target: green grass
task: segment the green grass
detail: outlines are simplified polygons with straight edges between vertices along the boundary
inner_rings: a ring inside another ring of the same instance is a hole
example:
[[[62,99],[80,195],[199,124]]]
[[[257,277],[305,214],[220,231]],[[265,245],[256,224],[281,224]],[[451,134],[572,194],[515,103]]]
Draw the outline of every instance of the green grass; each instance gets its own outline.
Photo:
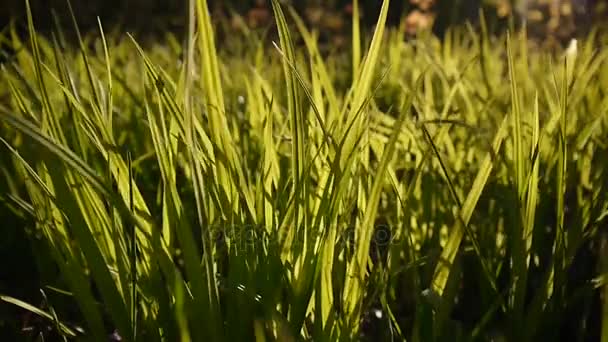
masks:
[[[451,29],[442,41],[425,32],[408,42],[401,31],[385,28],[389,0],[384,2],[375,31],[366,36],[354,20],[351,51],[322,54],[315,30],[306,27],[294,11],[272,0],[277,30],[271,45],[255,32],[234,32],[219,46],[205,0],[191,0],[187,37],[168,36],[166,41],[144,44],[129,35],[105,34],[100,22],[98,34],[80,35],[75,47],[64,42],[60,31],[45,37],[35,32],[35,18],[28,16],[29,42],[12,31],[2,33],[18,53],[2,66],[0,89],[1,208],[30,223],[48,247],[35,252],[58,268],[59,275],[39,283],[54,306],[44,309],[3,294],[0,299],[45,318],[64,339],[105,340],[115,329],[126,341],[220,341],[229,340],[282,341],[347,341],[361,339],[424,341],[468,341],[501,338],[517,341],[608,338],[608,270],[601,247],[606,245],[608,165],[605,157],[608,150],[608,51],[598,46],[603,34],[595,31],[578,42],[577,56],[528,48],[525,31],[492,37],[469,26]]]

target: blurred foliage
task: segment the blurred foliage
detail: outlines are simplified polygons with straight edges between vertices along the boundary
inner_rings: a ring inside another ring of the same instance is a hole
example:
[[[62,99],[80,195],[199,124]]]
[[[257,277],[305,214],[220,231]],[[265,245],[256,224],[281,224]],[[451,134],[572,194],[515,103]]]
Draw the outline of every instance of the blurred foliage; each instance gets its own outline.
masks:
[[[481,9],[484,13],[493,32],[502,31],[511,24],[525,23],[529,26],[531,35],[543,39],[548,38],[566,41],[573,36],[586,33],[592,25],[605,25],[608,11],[608,0],[393,0],[387,20],[389,25],[404,25],[408,33],[414,34],[420,29],[431,27],[440,35],[449,27],[469,20],[475,22]],[[163,0],[97,0],[83,1],[73,0],[72,5],[83,29],[97,30],[97,15],[106,27],[148,34],[163,33],[169,30],[173,32],[184,32],[186,20],[186,2]],[[291,5],[308,20],[309,24],[331,32],[347,32],[352,6],[351,0],[309,1],[284,0],[283,3]],[[269,27],[272,21],[269,0],[215,0],[210,2],[216,20],[225,20],[234,23],[235,16],[242,19],[251,27]],[[40,30],[44,31],[53,28],[55,12],[63,26],[71,27],[66,0],[32,0],[31,5]],[[11,19],[21,23],[25,22],[25,8],[23,0],[2,0],[0,4],[0,27],[5,27]],[[361,1],[362,22],[370,29],[375,22],[380,9],[381,0]]]

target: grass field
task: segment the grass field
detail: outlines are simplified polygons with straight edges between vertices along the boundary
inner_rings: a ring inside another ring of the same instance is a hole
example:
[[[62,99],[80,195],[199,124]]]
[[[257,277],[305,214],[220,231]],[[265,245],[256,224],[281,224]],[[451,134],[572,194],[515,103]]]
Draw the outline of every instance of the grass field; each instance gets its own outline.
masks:
[[[30,246],[38,264],[28,272],[39,275],[44,305],[0,293],[1,304],[34,313],[52,330],[28,335],[46,340],[199,341],[348,341],[352,340],[463,341],[608,341],[608,64],[607,35],[594,31],[563,52],[531,48],[523,30],[490,37],[483,26],[454,28],[441,41],[427,33],[406,41],[402,31],[384,29],[389,0],[385,0],[375,30],[367,35],[354,20],[349,50],[327,51],[293,11],[272,0],[277,33],[270,43],[256,32],[244,30],[218,39],[204,0],[191,0],[189,35],[144,44],[126,34],[100,32],[79,37],[79,43],[71,47],[59,32],[49,38],[35,33],[35,18],[29,17],[27,41],[6,30],[3,35],[17,53],[2,65],[0,88],[0,210],[31,237]],[[21,255],[2,262],[19,263]]]

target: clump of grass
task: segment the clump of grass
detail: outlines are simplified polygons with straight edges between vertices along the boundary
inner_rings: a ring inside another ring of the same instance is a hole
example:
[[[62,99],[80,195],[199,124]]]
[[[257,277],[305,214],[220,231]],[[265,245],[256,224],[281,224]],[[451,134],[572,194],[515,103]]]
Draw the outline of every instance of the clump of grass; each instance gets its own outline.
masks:
[[[353,23],[353,50],[345,55],[321,55],[316,30],[307,28],[295,12],[272,0],[278,35],[275,45],[243,45],[244,54],[234,55],[218,50],[205,0],[190,0],[189,32],[184,40],[169,36],[167,43],[143,47],[131,36],[106,36],[100,22],[97,36],[79,36],[76,48],[64,45],[59,31],[49,39],[35,33],[35,20],[28,15],[29,43],[13,32],[7,36],[17,53],[3,68],[1,92],[9,99],[0,104],[3,206],[32,219],[61,275],[49,283],[69,306],[78,310],[79,318],[68,321],[61,309],[45,311],[6,295],[0,298],[50,320],[65,339],[81,335],[100,341],[115,331],[125,340],[281,340],[401,339],[418,341],[487,339],[501,335],[513,340],[556,339],[562,334],[607,338],[606,316],[593,322],[600,309],[593,305],[606,291],[606,268],[599,245],[605,245],[607,163],[602,157],[606,152],[608,51],[597,49],[595,32],[582,41],[576,55],[557,56],[527,49],[525,32],[492,37],[468,27],[451,29],[441,42],[427,33],[405,43],[402,31],[385,29],[389,0],[384,0],[375,31],[365,41],[356,18]],[[297,33],[304,45],[293,44]]]

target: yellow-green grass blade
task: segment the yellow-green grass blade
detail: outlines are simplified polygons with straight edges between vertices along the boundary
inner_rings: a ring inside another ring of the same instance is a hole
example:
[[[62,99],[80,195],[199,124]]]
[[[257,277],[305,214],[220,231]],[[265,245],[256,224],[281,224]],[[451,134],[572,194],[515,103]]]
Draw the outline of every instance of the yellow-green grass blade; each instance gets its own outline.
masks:
[[[131,218],[128,210],[123,201],[116,199],[115,195],[109,190],[101,179],[94,172],[69,150],[62,146],[56,144],[50,140],[29,123],[17,117],[10,115],[5,115],[4,120],[8,122],[23,133],[30,137],[33,141],[46,149],[78,174],[82,178],[81,182],[85,183],[85,187],[91,187],[98,193],[112,199],[112,203],[118,206],[127,219]],[[103,259],[97,249],[96,242],[89,239],[90,232],[85,229],[80,231],[81,233],[80,237],[87,243],[87,248],[93,251],[97,250],[95,255],[91,254],[94,262],[100,264]],[[75,209],[78,205],[70,207],[70,213],[76,217],[80,217],[85,221],[93,222],[91,218],[86,219],[81,216],[84,212]],[[55,182],[60,182],[54,186],[62,185],[65,191],[69,191],[69,185],[57,175],[54,176]],[[108,278],[102,272],[98,280],[109,284]],[[107,295],[111,297],[117,296],[117,292],[112,294],[111,286]],[[66,200],[72,201],[70,195],[62,194]],[[105,262],[103,267],[98,268],[101,273],[105,267]],[[75,226],[81,229],[85,228],[87,224],[83,226]],[[114,305],[119,307],[116,300],[114,300]],[[121,311],[117,309],[117,315]],[[65,172],[70,172],[66,168]],[[58,197],[56,201],[61,201]],[[128,320],[123,321],[128,323]]]
[[[318,118],[319,122],[324,122],[324,127],[329,127],[329,132],[334,132],[336,119],[339,115],[339,103],[335,88],[332,83],[328,68],[321,55],[317,43],[316,38],[306,27],[304,22],[292,8],[290,8],[290,13],[303,39],[311,59],[311,71],[314,76],[318,76],[319,86],[314,88],[315,101],[310,104],[316,107],[313,109]],[[322,93],[327,103],[327,111],[322,108],[326,105],[318,101],[318,93]],[[299,81],[302,79],[300,83],[303,84],[303,78],[298,76]],[[314,105],[318,102],[318,106]]]
[[[189,133],[190,126],[194,128],[198,138],[204,149],[205,155],[209,156],[211,162],[215,163],[215,158],[213,145],[209,136],[205,131],[199,120],[195,118],[187,119],[195,114],[192,112],[186,112],[179,106],[174,97],[164,85],[165,79],[161,77],[150,59],[148,58],[143,49],[135,40],[132,36],[130,37],[141,57],[143,58],[146,70],[155,86],[161,93],[163,101],[169,112],[174,117],[174,121],[179,129],[179,135],[183,140]]]
[[[56,321],[56,316],[42,310],[30,304],[13,297],[4,295],[0,295],[0,300],[15,305],[19,307],[51,321]],[[61,329],[61,333],[71,337],[77,337],[76,332],[63,323],[59,322],[58,324],[60,329]]]
[[[514,225],[510,235],[512,254],[512,269],[511,282],[513,289],[510,298],[510,305],[512,310],[512,329],[516,329],[515,333],[520,330],[523,323],[522,319],[527,277],[525,275],[527,269],[526,265],[525,248],[526,240],[524,224],[525,212],[524,202],[526,183],[525,170],[524,143],[522,130],[523,122],[521,110],[520,89],[517,82],[517,73],[512,46],[512,41],[509,32],[507,32],[507,54],[510,78],[511,98],[512,137],[513,139],[513,154],[512,159],[515,172],[515,179],[516,199],[515,212],[516,216]]]
[[[113,120],[113,93],[112,70],[112,63],[109,50],[108,45],[104,31],[102,26],[101,21],[98,16],[98,24],[101,36],[104,53],[105,60],[106,64],[107,88],[107,95],[104,110],[105,108],[105,114],[107,121],[106,126],[110,132],[110,136],[112,136]]]
[[[294,80],[298,83],[306,96],[317,119],[317,123],[321,129],[323,136],[323,142],[327,144],[335,149],[336,147],[333,138],[330,134],[326,127],[322,114],[316,104],[318,102],[319,96],[314,96],[308,88],[303,78],[297,70],[295,66],[279,48],[279,52],[280,52],[284,59],[284,63],[286,63],[295,78]],[[317,89],[312,89],[316,94],[318,86]],[[323,105],[322,102],[318,104]]]
[[[471,241],[474,250],[481,264],[483,272],[495,293],[497,291],[494,277],[482,255],[480,244],[468,225],[468,218],[466,221],[462,219],[463,206],[454,184],[453,179],[448,172],[446,164],[440,154],[437,146],[426,127],[424,122],[421,122],[421,127],[427,140],[439,163],[448,186],[451,196],[456,203],[460,213],[457,217],[457,225],[461,225]],[[456,289],[454,287],[457,280],[458,271],[452,269],[460,266],[456,259],[449,264],[450,272],[445,282],[442,298],[437,296],[437,293],[431,290],[425,290],[423,294],[437,310],[433,326],[434,334],[441,333],[448,314],[452,307]],[[440,258],[438,262],[438,267],[446,261]]]
[[[342,154],[341,167],[344,167],[346,159],[352,149],[355,149],[356,138],[359,134],[363,126],[364,116],[358,115],[366,101],[366,97],[370,92],[371,85],[375,75],[375,71],[380,59],[380,50],[384,33],[390,0],[384,0],[381,9],[372,40],[369,49],[358,74],[354,76],[353,88],[351,93],[348,113],[345,118],[348,128],[352,125],[353,129],[347,135],[345,130],[341,133],[346,140],[344,144],[344,153]],[[365,160],[368,153],[363,154]]]
[[[92,232],[92,227],[87,224],[86,213],[81,210],[86,206],[86,199],[79,193],[78,189],[70,189],[69,183],[74,181],[69,170],[64,167],[58,159],[48,158],[49,170],[55,189],[55,195],[57,199],[57,204],[69,219],[71,231],[78,243],[87,262],[89,268],[103,299],[111,314],[113,321],[117,328],[131,340],[134,338],[130,335],[132,323],[123,297],[119,291],[108,268],[108,264]]]
[[[568,73],[567,75],[568,63],[567,58],[564,58],[564,63],[562,80],[560,90],[560,125],[558,133],[559,140],[558,147],[558,161],[556,179],[556,188],[557,200],[556,207],[557,211],[556,224],[556,236],[554,250],[554,256],[557,262],[554,266],[554,291],[558,302],[564,301],[564,290],[561,284],[563,284],[566,270],[566,253],[567,245],[565,229],[565,196],[567,184],[567,160],[568,156],[566,118],[569,108]]]
[[[531,147],[528,158],[531,162],[529,174],[526,178],[528,183],[526,187],[527,196],[524,207],[525,219],[524,217],[522,236],[524,265],[520,275],[522,284],[526,284],[528,277],[528,270],[530,263],[530,257],[532,250],[532,244],[536,215],[536,210],[539,193],[538,188],[539,184],[539,170],[540,158],[539,154],[540,136],[538,94],[536,94],[532,121],[532,140]],[[526,286],[522,286],[516,290],[521,292],[516,294],[517,298],[526,296]]]
[[[119,191],[124,203],[129,203],[132,190],[134,198],[134,209],[133,214],[138,221],[143,231],[138,233],[138,237],[143,244],[144,251],[148,251],[149,247],[146,236],[151,233],[151,226],[146,218],[150,216],[149,211],[139,189],[132,187],[128,176],[129,172],[127,166],[122,158],[118,153],[116,148],[107,148],[114,145],[114,141],[106,125],[106,121],[99,116],[93,116],[93,118],[85,111],[84,107],[76,98],[75,94],[61,84],[59,80],[49,70],[49,74],[56,78],[59,87],[63,92],[70,104],[80,116],[85,124],[86,129],[84,133],[92,141],[99,151],[109,163],[111,172],[115,178]],[[144,267],[140,271],[144,274],[148,272],[149,264],[149,255],[144,252],[141,262]],[[101,136],[98,136],[95,132],[100,130]],[[98,121],[93,121],[96,117]]]
[[[208,143],[209,149],[205,144],[202,152],[198,137],[207,137],[201,128],[202,135],[195,136],[197,119],[194,111],[184,113],[183,121],[178,119],[178,124],[183,125],[182,134],[187,147],[188,165],[191,175],[191,180],[194,190],[197,220],[202,229],[201,233],[202,243],[202,260],[194,242],[192,233],[188,224],[177,208],[179,197],[176,192],[172,192],[171,196],[166,196],[169,211],[182,216],[177,223],[176,236],[183,250],[186,269],[188,277],[192,283],[191,291],[193,292],[192,311],[195,315],[190,318],[194,339],[206,338],[215,341],[221,340],[224,333],[215,269],[213,267],[213,251],[210,231],[204,227],[206,220],[213,220],[211,210],[206,210],[203,202],[207,195],[203,193],[204,179],[203,170],[204,160],[198,156],[213,153],[212,138],[216,144],[232,144],[224,140],[219,130],[225,127],[218,127],[221,122],[225,122],[223,97],[221,90],[217,60],[213,35],[209,20],[206,1],[196,1],[196,18],[198,27],[199,41],[199,52],[201,60],[201,72],[205,74],[201,81],[201,85],[205,92],[207,99],[214,108],[207,107],[210,122],[212,137],[207,142],[203,139],[203,144]],[[214,181],[229,195],[228,202],[234,201],[232,185],[228,184],[230,175],[224,172],[229,165],[216,165],[215,172],[219,179]],[[230,212],[235,209],[233,203],[228,203]],[[153,68],[148,65],[148,71],[153,72]],[[180,112],[175,109],[175,115]],[[183,320],[178,314],[178,320]],[[193,41],[195,37],[188,37]],[[206,213],[210,216],[205,219]],[[195,7],[192,3],[191,10]],[[228,158],[234,157],[228,154]]]
[[[355,0],[352,4],[352,67],[352,75],[358,75],[359,71],[359,67],[361,60],[361,41],[360,24],[359,1]]]
[[[191,0],[196,2],[198,33],[198,50],[200,59],[201,87],[204,93],[205,106],[210,126],[212,139],[217,146],[222,146],[227,159],[227,166],[222,162],[216,165],[218,177],[225,193],[229,196],[228,200],[232,210],[238,213],[237,189],[248,189],[245,179],[241,177],[237,180],[233,180],[228,169],[242,172],[241,162],[234,148],[234,143],[227,126],[226,111],[220,78],[219,66],[211,22],[206,0]],[[253,206],[253,194],[246,192],[245,202],[251,215],[255,217],[255,210]]]
[[[48,132],[59,141],[63,143],[66,141],[65,137],[59,121],[58,113],[55,112],[51,102],[48,89],[46,85],[42,69],[42,58],[39,43],[40,43],[34,26],[29,0],[26,0],[26,7],[28,27],[28,31],[30,38],[30,43],[33,55],[33,59],[32,61],[34,68],[39,90],[41,94],[42,112],[41,129]]]
[[[101,100],[95,81],[91,68],[91,64],[87,55],[85,47],[85,42],[83,41],[77,21],[71,5],[71,1],[67,0],[68,7],[69,11],[72,21],[80,46],[81,53],[83,60],[89,85],[93,94],[93,110],[96,112],[100,112],[104,105]]]
[[[203,262],[201,266],[201,256],[196,246],[192,228],[186,219],[183,205],[176,186],[174,152],[177,147],[176,142],[165,123],[164,111],[163,106],[167,105],[172,125],[182,126],[181,134],[190,151],[191,178],[194,186],[199,216],[199,222],[202,226],[205,221],[202,217],[204,209],[199,206],[201,194],[202,178],[200,171],[200,165],[207,157],[202,159],[197,157],[206,155],[207,151],[203,152],[199,150],[198,143],[191,134],[195,125],[191,122],[184,122],[184,117],[177,103],[171,100],[167,90],[157,81],[158,77],[151,64],[146,61],[151,78],[154,85],[155,101],[158,107],[158,116],[152,113],[147,104],[151,131],[161,170],[163,181],[163,189],[162,194],[163,230],[175,236],[183,252],[186,274],[191,284],[192,299],[188,309],[192,336],[196,338],[207,338],[213,340],[221,340],[221,325],[216,322],[220,318],[215,274],[210,270],[211,250],[208,244],[207,229],[202,228],[203,239],[205,246],[203,253]],[[161,247],[173,242],[165,234]],[[165,272],[173,266],[164,266]],[[177,319],[182,319],[183,315],[179,314]],[[191,125],[188,130],[187,124]]]
[[[307,153],[305,143],[308,134],[307,121],[303,109],[303,99],[299,85],[290,66],[296,64],[295,50],[284,14],[279,3],[273,0],[272,4],[280,40],[281,50],[284,55],[283,62],[283,69],[286,89],[287,111],[291,136],[291,178],[293,185],[291,192],[293,203],[293,221],[289,239],[291,240],[288,254],[284,256],[285,260],[293,263],[294,268],[291,275],[293,296],[288,315],[288,319],[291,325],[293,334],[298,334],[310,303],[312,287],[313,269],[309,267],[313,251],[309,235],[309,228],[308,214],[309,210]]]
[[[455,259],[460,247],[466,229],[464,225],[468,223],[477,204],[494,166],[494,157],[499,151],[507,132],[509,117],[505,117],[496,134],[492,144],[492,150],[487,153],[482,162],[469,192],[462,205],[460,215],[460,219],[452,230],[443,249],[434,272],[431,288],[436,295],[442,297],[451,270],[451,266]]]
[[[543,274],[539,288],[535,294],[527,314],[526,327],[528,336],[532,336],[537,330],[541,323],[542,316],[549,303],[560,306],[565,304],[565,287],[567,280],[565,273],[569,263],[568,248],[577,248],[568,244],[576,242],[570,241],[565,231],[565,199],[567,175],[568,151],[566,132],[566,115],[571,111],[569,101],[570,96],[566,71],[568,62],[564,59],[562,79],[557,98],[559,102],[558,109],[559,127],[556,133],[558,141],[558,151],[555,157],[556,164],[555,171],[556,199],[556,207],[555,236],[553,241],[551,259],[547,271]],[[554,86],[558,86],[554,78]]]
[[[362,222],[355,233],[355,254],[348,264],[346,278],[344,286],[344,294],[342,299],[345,310],[347,326],[351,326],[355,332],[358,330],[359,322],[359,318],[361,314],[361,301],[364,291],[370,245],[374,228],[374,223],[377,215],[379,199],[386,182],[385,177],[385,173],[392,161],[396,148],[396,143],[405,122],[410,112],[414,96],[413,94],[407,94],[407,98],[403,102],[398,119],[395,123],[391,137],[383,152],[381,161],[372,186]],[[420,77],[414,90],[417,90],[423,77]]]
[[[307,121],[303,114],[302,98],[299,86],[290,67],[290,62],[293,66],[296,62],[294,47],[284,14],[279,3],[275,0],[272,3],[279,34],[281,49],[284,55],[283,66],[287,96],[287,108],[292,138],[291,147],[292,156],[290,160],[291,162],[291,174],[294,185],[294,193],[301,194],[295,198],[296,203],[295,210],[295,229],[299,230],[304,223],[304,218],[306,208],[303,203],[307,198],[307,187],[301,183],[304,179],[304,172],[306,159],[304,142],[306,137],[306,125]],[[298,193],[298,189],[303,190]]]
[[[90,329],[88,332],[92,337],[98,337],[103,336],[103,327],[100,313],[91,292],[90,288],[86,286],[87,282],[82,268],[70,249],[66,244],[67,238],[64,227],[60,226],[62,221],[59,217],[61,215],[53,205],[50,209],[57,218],[53,227],[46,225],[42,229],[46,237],[49,241],[54,260],[58,263],[61,273],[65,277],[68,284],[72,289],[78,304]],[[44,182],[27,162],[11,147],[7,145],[16,157],[18,165],[23,167],[30,177],[34,179],[37,183],[32,186],[26,183],[30,196],[33,202],[33,206],[37,211],[44,210],[45,203],[48,198],[52,204],[56,201],[51,191]],[[43,189],[43,194],[38,193],[35,189]]]
[[[77,102],[75,95],[71,94],[69,90],[63,86],[56,76],[55,77],[47,67],[47,70],[57,81],[64,93],[71,102],[83,116],[83,118],[90,128],[99,127],[104,140],[109,141],[109,144],[113,144],[113,140],[111,136],[111,128],[107,128],[107,121],[102,118],[98,108],[102,105],[97,106],[93,105],[94,116],[87,116],[82,107]],[[98,138],[92,140],[98,142],[97,144],[100,151],[105,154],[107,152],[109,160],[113,160],[111,164],[117,166],[118,170],[115,174],[119,184],[119,189],[125,200],[128,195],[128,181],[126,178],[127,171],[124,165],[124,163],[116,153],[101,147],[103,145]],[[147,210],[139,193],[137,190],[137,209],[146,213]],[[55,133],[63,136],[61,129],[54,129]],[[96,131],[94,129],[89,129],[85,134],[89,134]],[[51,123],[56,121],[52,119],[56,116],[51,115]],[[144,235],[139,237],[144,241],[146,241]],[[89,69],[88,74],[92,79],[92,75]],[[41,63],[38,59],[34,59],[36,63]],[[58,122],[53,125],[58,128]],[[88,63],[85,58],[85,66]],[[65,137],[60,140],[64,141]],[[149,231],[149,229],[145,229],[145,231]],[[97,122],[92,120],[97,119]]]
[[[56,156],[60,159],[68,166],[78,174],[91,186],[102,195],[107,198],[113,198],[112,202],[123,214],[130,211],[122,200],[117,200],[115,195],[106,185],[99,175],[96,174],[92,169],[70,150],[64,146],[56,143],[45,134],[39,131],[39,128],[27,121],[13,114],[6,113],[2,116],[2,120],[30,138],[36,144],[42,147],[47,151]]]

